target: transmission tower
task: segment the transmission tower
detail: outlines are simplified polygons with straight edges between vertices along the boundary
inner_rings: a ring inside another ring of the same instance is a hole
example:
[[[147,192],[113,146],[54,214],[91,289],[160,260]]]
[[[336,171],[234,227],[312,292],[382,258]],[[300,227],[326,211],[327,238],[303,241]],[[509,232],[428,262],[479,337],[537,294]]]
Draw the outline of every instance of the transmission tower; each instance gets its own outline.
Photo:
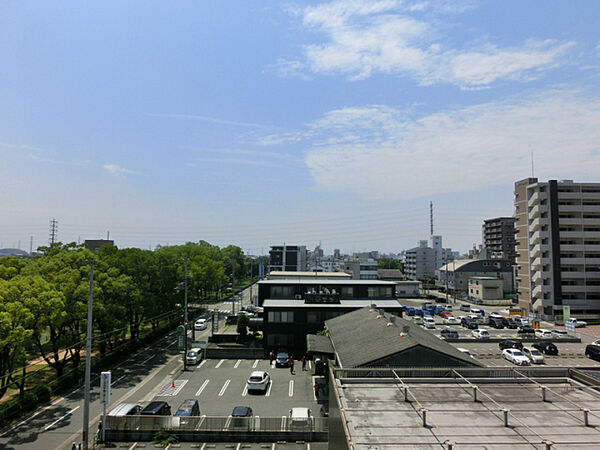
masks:
[[[433,236],[434,231],[433,220],[433,203],[434,202],[430,201],[430,236]]]
[[[58,224],[57,220],[53,218],[50,221],[49,242],[51,246],[53,244],[56,242],[58,228]]]

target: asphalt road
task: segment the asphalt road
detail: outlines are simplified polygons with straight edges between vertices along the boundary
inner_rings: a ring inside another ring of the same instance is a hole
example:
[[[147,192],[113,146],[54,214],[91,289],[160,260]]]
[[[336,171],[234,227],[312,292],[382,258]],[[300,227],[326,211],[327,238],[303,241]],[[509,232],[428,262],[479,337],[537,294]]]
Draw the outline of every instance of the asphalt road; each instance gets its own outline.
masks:
[[[70,449],[73,442],[82,442],[84,389],[81,387],[64,396],[53,400],[52,403],[39,409],[13,426],[0,432],[0,449],[33,449],[37,450],[56,449]],[[182,356],[177,350],[176,332],[173,332],[146,349],[141,350],[119,365],[112,368],[111,404],[107,408],[107,412],[118,403],[151,399],[167,381],[178,377],[182,370]],[[102,415],[102,408],[99,398],[100,377],[93,377],[91,383],[89,423],[90,443],[92,442]],[[196,331],[196,340],[207,340],[211,327],[203,331]],[[210,307],[224,311],[230,309],[232,302],[226,302]],[[249,289],[242,294],[244,304],[249,304]]]

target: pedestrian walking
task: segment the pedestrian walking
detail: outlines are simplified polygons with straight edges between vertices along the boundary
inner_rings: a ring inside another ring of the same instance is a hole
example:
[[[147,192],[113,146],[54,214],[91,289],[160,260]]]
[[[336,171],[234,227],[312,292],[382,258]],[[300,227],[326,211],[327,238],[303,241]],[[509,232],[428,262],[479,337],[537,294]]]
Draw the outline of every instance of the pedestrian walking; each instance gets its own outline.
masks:
[[[302,370],[305,371],[306,369],[306,361],[307,363],[305,356],[303,356],[302,359]]]
[[[269,354],[270,363],[272,364],[273,361],[275,357],[275,355],[273,351],[272,350]]]
[[[295,360],[291,359],[289,364],[290,366],[290,373],[293,374],[294,374],[294,361]]]

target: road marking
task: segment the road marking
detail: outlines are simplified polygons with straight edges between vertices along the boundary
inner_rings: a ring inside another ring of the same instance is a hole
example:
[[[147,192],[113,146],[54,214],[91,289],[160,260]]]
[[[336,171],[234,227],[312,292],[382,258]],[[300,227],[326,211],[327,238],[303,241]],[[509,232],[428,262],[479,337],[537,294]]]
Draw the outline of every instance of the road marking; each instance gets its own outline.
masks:
[[[248,385],[246,384],[242,393],[242,397],[243,397],[247,396],[248,390]]]
[[[256,359],[252,367],[255,368],[256,368],[259,362],[258,358],[257,361]]]
[[[232,416],[229,416],[227,419],[223,429],[223,431],[226,431],[230,426],[232,420]]]
[[[165,348],[168,348],[177,343],[177,340],[174,341]]]
[[[136,445],[137,447],[137,442],[136,442],[132,445],[130,446],[128,450],[132,450],[135,449]]]
[[[294,381],[292,380],[290,380],[289,385],[289,397],[292,397],[293,395],[294,385]]]
[[[155,396],[176,396],[187,383],[190,380],[186,379],[177,379],[179,380],[174,380],[170,383],[161,389]]]
[[[224,384],[221,390],[218,395],[221,396],[224,394],[227,388],[230,383],[231,380],[229,378]]]
[[[196,393],[195,396],[199,396],[208,384],[210,380],[208,379],[206,379],[203,383],[199,389]]]
[[[157,354],[153,355],[148,358],[141,363],[144,364],[146,363],[156,356],[156,355]]]
[[[281,431],[285,431],[286,425],[286,416],[281,416]]]
[[[307,443],[307,450],[310,450],[310,443]]]
[[[308,363],[309,365],[309,370],[312,370],[312,363],[309,359]]]
[[[111,383],[111,387],[115,384],[122,379],[126,377],[126,375],[124,375],[122,376],[116,380],[112,381]]]
[[[64,397],[62,397],[58,399],[51,404],[51,406],[54,406],[59,403],[63,400],[64,400]]]
[[[207,360],[203,360],[199,365],[198,364],[195,370],[199,369],[201,367],[205,364],[206,364]]]
[[[238,367],[240,364],[242,360],[240,359],[235,363],[234,368],[238,368]]]
[[[276,445],[274,442],[272,445],[272,450],[276,450]]]
[[[215,368],[219,368],[225,361],[225,359],[222,359],[215,367]]]
[[[270,396],[271,390],[271,389],[273,382],[271,381],[270,380],[269,385],[267,389],[267,391],[265,395],[266,396]]]
[[[202,425],[204,422],[206,418],[206,415],[202,415],[200,421],[199,420],[197,427],[196,425],[196,430],[200,430]],[[206,445],[205,443],[201,448],[204,449]]]
[[[79,406],[77,406],[66,414],[50,424],[43,429],[46,431],[52,427],[60,421],[66,417],[70,415],[75,411],[81,407]]]
[[[241,442],[240,444],[239,442],[236,448],[236,450],[239,450],[241,446]]]

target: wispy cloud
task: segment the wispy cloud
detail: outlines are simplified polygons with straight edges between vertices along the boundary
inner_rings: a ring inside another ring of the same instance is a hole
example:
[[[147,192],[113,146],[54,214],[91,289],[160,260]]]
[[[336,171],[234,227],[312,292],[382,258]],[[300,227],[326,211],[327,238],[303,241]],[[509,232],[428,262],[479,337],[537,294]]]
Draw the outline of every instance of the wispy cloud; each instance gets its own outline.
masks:
[[[198,158],[194,160],[194,162],[187,164],[196,167],[198,162],[212,163],[228,165],[247,165],[254,166],[277,167],[281,167],[283,164],[279,161],[270,161],[258,159],[238,158],[227,158],[209,157],[204,158]]]
[[[263,129],[276,128],[271,126],[267,126],[260,124],[248,122],[244,122],[227,120],[209,117],[200,115],[180,114],[158,113],[146,113],[143,115],[150,117],[162,118],[175,119],[194,120],[218,124],[224,125],[228,125],[240,127],[259,128]]]
[[[29,145],[21,144],[15,144],[3,142],[0,142],[0,146],[1,148],[5,148],[28,151],[26,150],[33,151],[44,151],[41,148]]]
[[[51,164],[57,165],[76,166],[78,167],[87,165],[92,162],[89,160],[61,160],[49,157],[42,156],[36,155],[38,154],[28,153],[28,158],[38,163]]]
[[[422,12],[428,9],[434,9],[436,13],[458,13],[465,9],[452,2],[444,2],[436,6],[436,2],[403,2],[391,0],[354,0],[350,1],[334,1],[301,9],[299,13],[306,28],[324,36],[324,42],[304,46],[304,58],[300,60],[281,60],[275,67],[283,77],[295,72],[304,76],[308,73],[345,75],[352,80],[366,79],[375,73],[392,74],[410,77],[421,85],[430,85],[438,83],[452,83],[463,89],[482,89],[499,80],[527,81],[537,78],[545,71],[565,63],[565,56],[576,44],[549,39],[531,39],[519,45],[503,48],[478,36],[471,44],[459,49],[446,47],[442,30]]]
[[[120,167],[120,166],[113,164],[109,164],[101,166],[105,169],[105,170],[112,174],[119,174],[136,175],[140,173],[137,171],[132,170]]]
[[[600,164],[600,98],[574,91],[549,90],[459,109],[446,110],[418,117],[410,110],[397,109],[382,105],[335,109],[307,126],[303,133],[306,147],[306,163],[317,190],[336,192],[355,192],[358,196],[369,199],[413,198],[444,193],[479,190],[486,186],[512,185],[515,180],[529,175],[529,155],[532,150],[536,156],[536,169],[540,177],[593,179],[597,177],[597,168]]]

